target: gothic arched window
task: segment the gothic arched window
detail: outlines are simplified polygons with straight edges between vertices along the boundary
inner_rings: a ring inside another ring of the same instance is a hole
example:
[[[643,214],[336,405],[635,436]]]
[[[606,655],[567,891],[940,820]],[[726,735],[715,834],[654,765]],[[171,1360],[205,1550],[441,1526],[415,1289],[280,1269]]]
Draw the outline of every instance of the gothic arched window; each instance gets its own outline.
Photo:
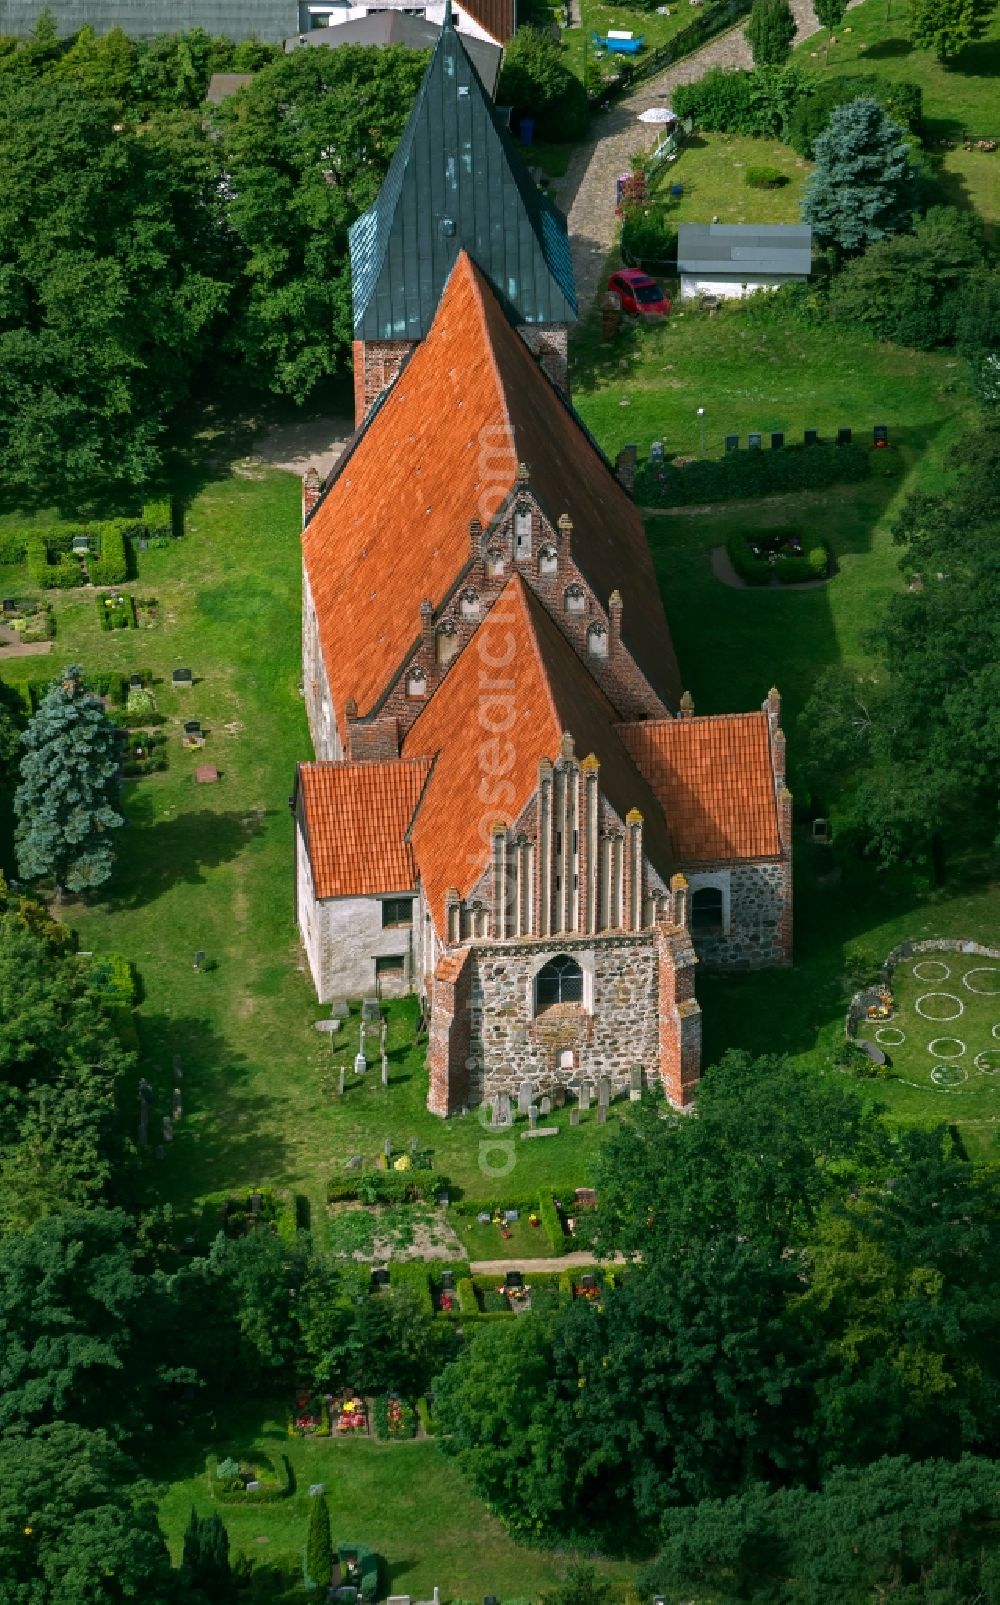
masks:
[[[560,1003],[581,1003],[583,999],[583,972],[580,965],[569,955],[560,954],[545,963],[537,973],[535,980],[535,993],[536,1013],[540,1013]]]
[[[551,546],[544,546],[539,553],[539,575],[548,576],[555,575],[558,570],[558,557],[556,549]]]
[[[603,624],[597,623],[589,627],[587,634],[587,649],[591,656],[604,658],[608,656],[608,633],[606,628]]]
[[[479,619],[481,610],[480,599],[478,593],[470,588],[462,592],[460,599],[460,611],[463,618],[470,619]]]
[[[568,613],[584,613],[586,606],[586,596],[581,586],[571,585],[566,589],[564,600],[565,608]]]

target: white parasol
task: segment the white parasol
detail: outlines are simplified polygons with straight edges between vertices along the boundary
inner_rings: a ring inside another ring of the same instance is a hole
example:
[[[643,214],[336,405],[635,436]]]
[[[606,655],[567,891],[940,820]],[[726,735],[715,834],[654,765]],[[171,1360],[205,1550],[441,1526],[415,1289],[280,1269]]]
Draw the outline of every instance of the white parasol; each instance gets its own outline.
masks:
[[[647,124],[663,125],[676,121],[675,115],[669,107],[651,107],[639,114],[638,120]]]

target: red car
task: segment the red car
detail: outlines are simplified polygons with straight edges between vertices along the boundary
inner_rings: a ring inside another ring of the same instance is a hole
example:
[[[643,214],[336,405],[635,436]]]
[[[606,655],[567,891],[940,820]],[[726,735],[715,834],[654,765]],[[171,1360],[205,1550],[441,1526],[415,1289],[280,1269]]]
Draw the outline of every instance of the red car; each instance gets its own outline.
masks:
[[[620,298],[623,311],[631,314],[645,316],[670,316],[672,304],[655,280],[643,271],[636,269],[621,269],[610,277],[607,287]]]

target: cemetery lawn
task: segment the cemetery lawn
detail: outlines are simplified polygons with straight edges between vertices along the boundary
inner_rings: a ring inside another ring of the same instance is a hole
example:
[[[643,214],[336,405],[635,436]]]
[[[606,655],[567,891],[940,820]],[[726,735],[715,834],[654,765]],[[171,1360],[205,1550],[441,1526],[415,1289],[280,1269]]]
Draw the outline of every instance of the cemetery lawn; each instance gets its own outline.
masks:
[[[152,670],[157,708],[166,720],[168,770],[127,784],[119,864],[105,895],[91,902],[65,900],[61,917],[80,932],[81,948],[125,953],[138,967],[144,995],[138,1014],[145,1073],[155,1088],[157,1113],[169,1110],[175,1055],[182,1065],[184,1112],[165,1162],[148,1164],[149,1191],[174,1205],[191,1230],[211,1229],[222,1197],[261,1185],[284,1186],[305,1198],[306,1212],[323,1237],[327,1180],[356,1152],[372,1165],[388,1137],[399,1154],[413,1140],[468,1198],[491,1201],[499,1186],[488,1170],[499,1155],[475,1116],[443,1122],[427,1113],[425,1051],[415,1040],[416,1000],[390,1006],[389,1090],[382,1089],[374,1038],[368,1038],[372,1070],[364,1078],[347,1069],[345,1098],[338,1097],[339,1065],[352,1066],[357,1035],[320,1036],[313,1023],[330,1010],[318,1008],[299,948],[294,920],[292,821],[288,806],[296,761],[311,756],[300,683],[299,485],[293,475],[260,469],[218,476],[192,494],[183,539],[140,555],[140,576],[123,588],[159,601],[158,620],[150,629],[101,632],[91,589],[50,593],[59,631],[50,656],[3,661],[0,676],[9,683],[51,679],[65,663],[80,661],[86,669]],[[512,1134],[516,1166],[502,1186],[508,1195],[585,1186],[600,1133],[593,1108],[575,1132],[568,1129],[568,1110],[552,1116],[559,1137],[520,1142],[521,1121]],[[25,568],[0,569],[4,596],[31,590]],[[204,749],[182,748],[182,723],[197,717],[208,734]],[[222,770],[218,785],[196,785],[193,771],[204,762]],[[194,686],[174,691],[169,676],[178,665],[193,669]],[[336,1248],[348,1252],[364,1243],[338,1224]],[[203,950],[207,968],[196,974],[192,956]]]
[[[888,80],[916,82],[922,89],[924,121],[931,139],[954,138],[966,133],[975,137],[996,137],[1000,131],[997,114],[997,75],[1000,70],[1000,13],[994,13],[984,39],[963,49],[949,64],[940,64],[933,52],[913,46],[908,36],[907,7],[899,0],[890,6],[883,0],[865,0],[851,8],[830,49],[827,66],[827,32],[823,29],[799,45],[791,58],[797,66],[818,76],[875,74]]]
[[[444,1599],[476,1599],[492,1592],[501,1598],[533,1598],[559,1580],[574,1556],[568,1551],[559,1555],[515,1543],[469,1491],[458,1470],[431,1440],[385,1444],[366,1439],[333,1440],[288,1438],[283,1400],[268,1406],[255,1402],[219,1412],[213,1433],[184,1428],[160,1439],[141,1468],[157,1486],[159,1516],[176,1560],[192,1505],[205,1515],[218,1508],[224,1516],[233,1554],[242,1551],[253,1557],[256,1569],[252,1599],[270,1605],[297,1605],[302,1598],[302,1556],[308,1519],[308,1485],[319,1481],[326,1485],[334,1541],[355,1539],[368,1545],[388,1561],[388,1593],[407,1593],[414,1599],[429,1599],[436,1584]],[[295,1474],[296,1491],[288,1500],[248,1510],[213,1505],[204,1471],[206,1454],[252,1456],[264,1452],[276,1464],[286,1454]],[[630,1568],[621,1563],[601,1563],[600,1569],[612,1577],[625,1578]]]
[[[790,224],[799,222],[802,194],[813,165],[781,141],[746,136],[695,132],[683,143],[676,161],[658,168],[651,190],[652,199],[665,207],[665,222],[674,229],[681,223],[703,223],[718,215],[720,222],[732,224]],[[776,189],[754,189],[746,183],[747,168],[764,165],[785,174],[788,182]],[[671,186],[680,184],[683,194],[679,197],[670,196]]]

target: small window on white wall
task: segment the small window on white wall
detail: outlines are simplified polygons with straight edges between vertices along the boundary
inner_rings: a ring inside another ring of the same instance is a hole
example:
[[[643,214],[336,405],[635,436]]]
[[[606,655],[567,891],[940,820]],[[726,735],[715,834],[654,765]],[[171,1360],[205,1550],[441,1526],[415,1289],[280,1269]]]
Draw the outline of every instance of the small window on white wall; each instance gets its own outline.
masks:
[[[473,590],[469,589],[462,592],[460,600],[460,611],[463,618],[476,619],[480,617],[481,607],[479,595]]]
[[[487,552],[485,566],[487,575],[491,577],[501,577],[505,571],[505,561],[502,552],[493,549]]]
[[[424,671],[419,667],[413,667],[408,674],[406,684],[406,693],[408,697],[415,699],[422,699],[426,696],[427,680]]]

